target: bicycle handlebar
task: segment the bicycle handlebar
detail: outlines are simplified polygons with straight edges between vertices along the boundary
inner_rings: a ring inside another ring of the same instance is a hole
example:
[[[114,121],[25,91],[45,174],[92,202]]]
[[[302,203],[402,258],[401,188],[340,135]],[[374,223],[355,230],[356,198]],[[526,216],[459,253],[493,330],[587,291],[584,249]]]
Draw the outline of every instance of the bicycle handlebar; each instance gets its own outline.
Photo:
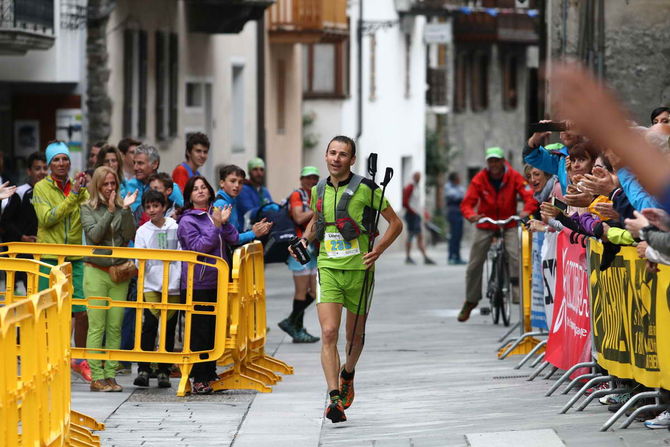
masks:
[[[488,217],[484,217],[478,220],[477,223],[479,224],[486,223],[490,223],[494,225],[500,226],[504,226],[512,221],[521,221],[521,217],[514,215],[504,220],[492,220],[492,219]]]

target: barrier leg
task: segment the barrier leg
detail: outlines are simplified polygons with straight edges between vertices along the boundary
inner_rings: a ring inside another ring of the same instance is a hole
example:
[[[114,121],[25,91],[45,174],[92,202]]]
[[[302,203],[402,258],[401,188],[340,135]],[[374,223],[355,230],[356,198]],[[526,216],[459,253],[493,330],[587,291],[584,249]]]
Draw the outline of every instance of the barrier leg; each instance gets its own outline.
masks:
[[[669,404],[659,404],[657,398],[657,403],[643,406],[635,410],[623,423],[620,428],[625,429],[636,419],[637,415],[645,411],[656,410],[669,410],[670,406]]]
[[[547,352],[543,352],[530,364],[530,368],[535,368],[538,364],[544,360],[546,353]]]
[[[542,362],[542,363],[538,369],[526,380],[528,381],[532,381],[539,376],[542,372],[550,363],[545,361],[546,362]]]
[[[615,378],[612,376],[601,376],[593,378],[583,385],[583,386],[568,402],[561,410],[559,414],[565,414],[579,399],[589,388],[594,386],[596,384],[612,380]]]
[[[506,347],[510,345],[512,343],[517,341],[519,337],[513,337],[509,339],[504,341],[496,348],[496,352],[498,352],[498,353]]]
[[[612,389],[601,390],[597,391],[588,396],[585,400],[575,411],[583,411],[591,402],[597,398],[603,397],[607,395],[614,394],[620,394],[631,391],[627,388],[616,388]]]
[[[503,343],[512,333],[520,327],[521,321],[517,322],[500,338],[498,340],[499,343]]]
[[[189,378],[192,368],[193,364],[178,364],[180,370],[181,376],[177,390],[177,396],[182,397],[191,392],[191,386]]]
[[[603,375],[600,373],[586,373],[588,374],[583,374],[577,377],[571,381],[568,385],[561,393],[563,395],[567,395],[569,391],[573,388],[581,381],[585,380],[589,380],[595,378],[601,377]]]
[[[294,373],[294,368],[286,363],[268,355],[261,351],[259,357],[253,359],[253,363],[269,370],[283,374],[289,375]]]
[[[645,398],[660,398],[660,391],[649,391],[640,393],[639,393],[631,397],[631,399],[624,404],[617,412],[606,421],[600,429],[601,432],[607,431],[622,415],[637,402]]]
[[[259,380],[267,384],[272,385],[277,383],[282,380],[282,377],[276,374],[268,369],[247,362],[242,366],[242,370],[244,374]]]
[[[243,372],[240,364],[236,363],[232,368],[218,375],[218,379],[210,384],[215,391],[218,391],[230,389],[246,389],[255,390],[259,392],[267,393],[272,391],[271,387],[267,385],[262,381],[247,375]]]
[[[533,355],[534,355],[547,344],[547,340],[541,340],[525,357],[513,368],[519,370],[527,361],[531,359]]]
[[[539,341],[533,337],[540,336],[546,336],[547,334],[546,332],[528,332],[524,334],[503,352],[498,354],[500,361],[504,359],[508,356],[523,343],[528,343],[534,345],[539,342]]]
[[[569,379],[570,375],[578,369],[586,367],[595,367],[597,363],[593,362],[583,362],[576,364],[564,373],[545,395],[547,397],[551,396],[563,383]],[[552,374],[556,371],[552,371],[551,375]],[[549,378],[550,376],[544,377]]]
[[[554,374],[558,371],[559,368],[554,366],[552,366],[552,368],[549,372],[544,378],[545,380],[549,380],[553,375]]]

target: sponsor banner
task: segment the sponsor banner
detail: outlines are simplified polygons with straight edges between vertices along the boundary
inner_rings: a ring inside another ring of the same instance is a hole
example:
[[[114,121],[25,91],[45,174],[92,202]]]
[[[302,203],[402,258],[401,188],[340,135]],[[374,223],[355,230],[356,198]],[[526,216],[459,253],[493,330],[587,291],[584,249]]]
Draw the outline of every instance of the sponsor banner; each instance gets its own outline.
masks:
[[[533,328],[548,330],[545,306],[545,287],[543,275],[542,260],[542,250],[545,233],[541,232],[534,232],[532,236],[532,252],[531,256],[532,264],[532,284],[531,291],[532,295],[531,306],[531,324]]]
[[[618,377],[632,379],[648,387],[670,387],[670,317],[669,302],[670,268],[660,265],[660,273],[649,273],[645,268],[646,261],[638,257],[634,247],[622,247],[609,268],[601,273],[599,268],[603,254],[603,244],[591,239],[589,246],[590,277],[589,281],[592,304],[592,321],[594,345],[598,353],[598,363],[610,373]]]
[[[558,233],[555,232],[545,233],[541,253],[544,302],[545,320],[548,324],[552,321],[553,317],[554,300],[556,280],[556,267],[557,263],[556,258],[556,250],[558,238]]]
[[[591,352],[591,336],[589,290],[589,281],[586,258],[586,250],[579,244],[571,244],[569,240],[569,229],[558,233],[556,248],[556,278],[552,321],[546,351],[545,359],[553,365],[563,369],[568,369],[577,363],[590,360]]]

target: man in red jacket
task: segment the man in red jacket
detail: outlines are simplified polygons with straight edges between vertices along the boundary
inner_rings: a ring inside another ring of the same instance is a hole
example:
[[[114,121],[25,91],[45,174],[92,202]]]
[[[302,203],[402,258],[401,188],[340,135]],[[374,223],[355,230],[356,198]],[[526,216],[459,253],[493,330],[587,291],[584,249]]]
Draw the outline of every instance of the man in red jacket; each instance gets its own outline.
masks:
[[[524,210],[518,215],[523,218],[527,216],[538,206],[524,177],[512,168],[505,160],[504,151],[498,147],[493,147],[486,150],[486,161],[487,167],[474,176],[460,206],[463,216],[473,224],[483,217],[488,217],[494,220],[503,220],[517,213],[517,194],[524,202]],[[478,304],[482,296],[482,269],[493,238],[499,227],[488,223],[483,223],[476,226],[466,274],[466,300],[457,320],[463,322],[468,320],[471,312]],[[503,234],[505,245],[510,261],[510,271],[513,293],[517,294],[518,284],[518,236],[515,221],[506,226]]]

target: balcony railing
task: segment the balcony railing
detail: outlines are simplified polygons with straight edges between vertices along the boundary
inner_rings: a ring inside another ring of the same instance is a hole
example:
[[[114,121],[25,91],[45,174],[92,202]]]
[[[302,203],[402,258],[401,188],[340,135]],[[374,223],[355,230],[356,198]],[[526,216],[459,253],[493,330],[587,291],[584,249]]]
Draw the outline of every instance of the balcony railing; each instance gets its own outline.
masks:
[[[22,54],[29,50],[44,50],[50,48],[55,41],[54,28],[54,0],[0,0],[0,54]]]
[[[270,39],[275,42],[299,42],[306,43],[333,40],[347,36],[349,29],[346,10],[347,6],[347,0],[279,0],[268,10]]]
[[[532,17],[522,13],[504,14],[493,16],[484,12],[475,12],[470,14],[460,14],[455,17],[453,26],[454,40],[458,42],[500,42],[520,44],[536,44],[539,39],[539,21],[537,17]]]

